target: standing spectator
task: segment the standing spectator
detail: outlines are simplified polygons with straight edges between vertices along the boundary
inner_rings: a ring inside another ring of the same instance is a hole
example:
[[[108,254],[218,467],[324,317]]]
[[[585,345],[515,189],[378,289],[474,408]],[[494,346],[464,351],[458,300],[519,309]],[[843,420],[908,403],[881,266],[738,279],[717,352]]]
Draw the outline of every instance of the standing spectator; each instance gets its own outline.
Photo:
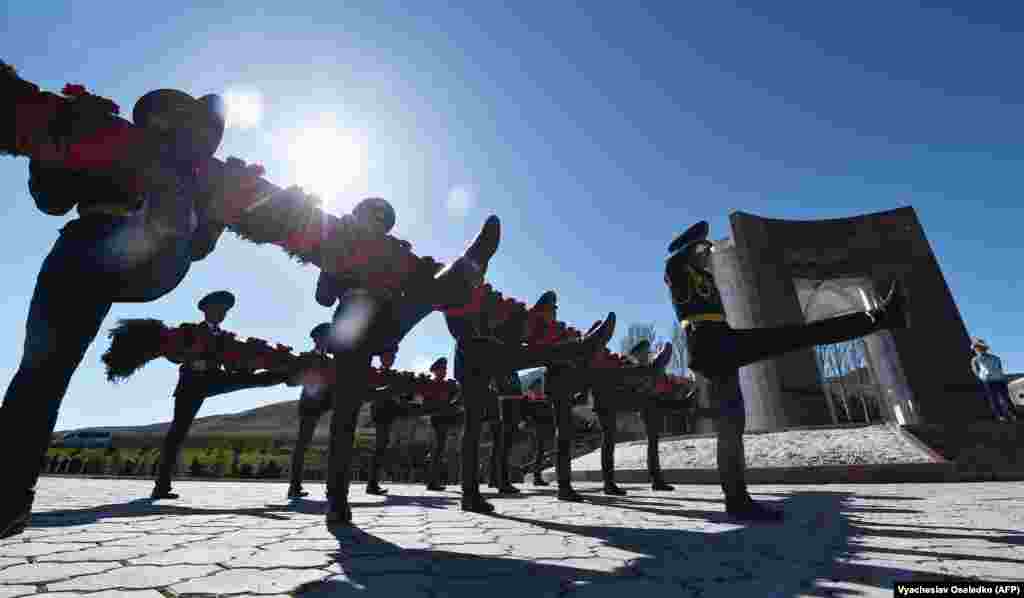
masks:
[[[1010,401],[1007,378],[1003,370],[1001,359],[997,356],[989,352],[989,346],[981,339],[977,339],[972,343],[972,348],[976,354],[971,361],[971,368],[973,373],[981,382],[994,414],[1000,422],[1016,421],[1015,413]]]

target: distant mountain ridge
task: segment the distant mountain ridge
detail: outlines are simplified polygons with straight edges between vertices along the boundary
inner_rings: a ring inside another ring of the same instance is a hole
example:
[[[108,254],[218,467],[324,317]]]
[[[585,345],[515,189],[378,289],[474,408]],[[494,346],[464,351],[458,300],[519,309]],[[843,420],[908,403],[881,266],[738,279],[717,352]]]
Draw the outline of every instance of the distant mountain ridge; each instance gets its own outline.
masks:
[[[190,431],[190,436],[208,436],[225,433],[241,433],[259,435],[265,434],[274,437],[293,437],[297,432],[299,421],[297,400],[290,400],[262,406],[232,414],[215,415],[196,418]],[[170,426],[170,421],[136,426],[113,426],[81,428],[76,430],[63,430],[57,433],[61,434],[71,431],[82,431],[86,430],[128,434],[148,434],[161,435],[166,433]],[[330,417],[322,417],[315,433],[315,437],[326,437],[329,429]]]

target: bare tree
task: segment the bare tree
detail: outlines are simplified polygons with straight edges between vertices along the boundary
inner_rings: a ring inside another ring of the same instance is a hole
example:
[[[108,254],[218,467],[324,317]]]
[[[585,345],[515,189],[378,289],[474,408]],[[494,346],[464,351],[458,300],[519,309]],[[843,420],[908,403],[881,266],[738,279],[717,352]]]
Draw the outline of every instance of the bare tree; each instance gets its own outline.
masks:
[[[681,375],[685,373],[688,363],[688,356],[686,338],[682,326],[676,325],[673,329],[672,341],[673,347],[673,355],[668,369],[673,373]]]
[[[873,386],[870,372],[867,366],[865,345],[863,339],[855,339],[850,341],[828,345],[822,345],[814,348],[819,371],[819,376],[827,398],[834,423],[838,423],[840,419],[847,422],[854,422],[863,419],[864,423],[871,421],[871,412],[866,395]],[[850,397],[860,399],[863,415],[854,414],[849,402]],[[834,400],[842,407],[842,417],[837,412]]]

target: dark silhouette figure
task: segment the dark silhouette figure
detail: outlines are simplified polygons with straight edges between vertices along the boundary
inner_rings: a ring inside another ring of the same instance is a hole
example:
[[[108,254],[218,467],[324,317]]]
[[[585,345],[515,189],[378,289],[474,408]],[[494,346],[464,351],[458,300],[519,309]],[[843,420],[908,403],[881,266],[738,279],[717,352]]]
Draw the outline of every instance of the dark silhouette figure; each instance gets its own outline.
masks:
[[[812,323],[753,329],[734,329],[726,321],[725,310],[711,270],[712,243],[707,240],[710,225],[702,220],[677,238],[669,245],[664,277],[678,319],[686,334],[691,369],[705,379],[712,403],[717,406],[718,466],[728,513],[736,518],[754,520],[778,520],[782,515],[754,501],[747,491],[744,475],[743,435],[745,424],[745,407],[738,380],[739,367],[804,348],[847,341],[881,330],[905,328],[907,323],[902,292],[898,283],[894,283],[881,306],[874,309],[826,319]]]
[[[156,499],[177,499],[179,495],[171,491],[171,480],[176,470],[180,451],[189,430],[205,400],[210,397],[245,389],[274,386],[288,381],[292,375],[288,372],[228,372],[219,360],[215,342],[209,344],[214,348],[205,354],[193,356],[180,367],[179,380],[174,392],[174,415],[161,450],[161,461],[151,498]],[[235,303],[235,297],[225,290],[207,294],[197,305],[204,314],[204,321],[194,326],[195,333],[211,335],[215,339],[226,339],[219,326]]]
[[[291,477],[288,492],[288,498],[301,498],[309,495],[302,487],[306,451],[310,445],[317,426],[322,416],[333,408],[335,387],[333,362],[328,352],[331,323],[322,323],[311,329],[310,336],[314,343],[314,350],[308,355],[309,367],[301,375],[302,389],[298,405],[299,419],[299,428],[295,448],[292,454],[291,467]]]

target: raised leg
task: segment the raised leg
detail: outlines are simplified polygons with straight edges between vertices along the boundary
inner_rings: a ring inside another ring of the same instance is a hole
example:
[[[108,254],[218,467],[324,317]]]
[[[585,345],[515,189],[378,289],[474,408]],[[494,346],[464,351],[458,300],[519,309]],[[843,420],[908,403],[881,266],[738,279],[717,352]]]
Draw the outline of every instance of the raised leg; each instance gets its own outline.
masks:
[[[813,323],[749,329],[734,329],[725,324],[702,324],[687,332],[691,369],[709,376],[728,376],[734,370],[753,363],[794,351],[819,345],[839,343],[866,336],[883,329],[904,328],[907,324],[902,295],[897,284],[893,289],[883,308],[869,312],[860,312],[824,319]]]

